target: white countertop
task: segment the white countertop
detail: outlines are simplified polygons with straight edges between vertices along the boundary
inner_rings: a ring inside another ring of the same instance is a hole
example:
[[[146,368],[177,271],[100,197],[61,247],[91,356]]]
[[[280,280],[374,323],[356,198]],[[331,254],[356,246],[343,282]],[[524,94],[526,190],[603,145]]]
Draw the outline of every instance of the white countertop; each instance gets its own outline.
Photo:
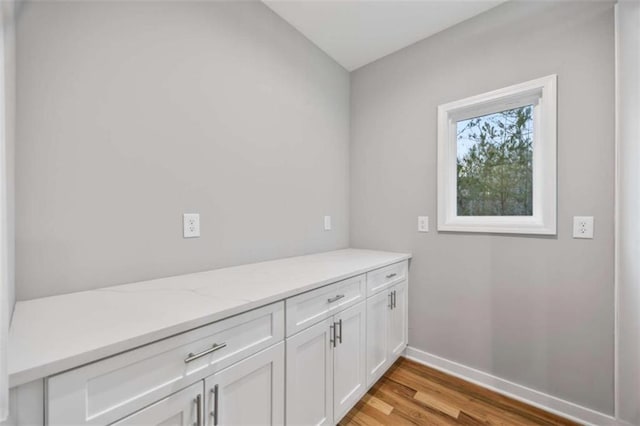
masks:
[[[409,254],[353,249],[346,249],[330,252],[282,259],[86,291],[25,301],[16,303],[9,335],[8,366],[11,387],[29,382],[155,341],[306,291],[352,276],[410,258]]]

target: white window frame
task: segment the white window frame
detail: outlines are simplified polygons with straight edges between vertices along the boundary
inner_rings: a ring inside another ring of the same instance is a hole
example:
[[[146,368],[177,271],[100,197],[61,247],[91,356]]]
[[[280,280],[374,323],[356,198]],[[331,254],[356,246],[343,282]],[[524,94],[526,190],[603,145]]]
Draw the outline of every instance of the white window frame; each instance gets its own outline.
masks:
[[[444,231],[556,235],[556,231],[557,152],[557,74],[556,74],[438,106],[438,231]],[[463,120],[533,104],[533,175],[532,190],[533,216],[457,216],[457,122]]]

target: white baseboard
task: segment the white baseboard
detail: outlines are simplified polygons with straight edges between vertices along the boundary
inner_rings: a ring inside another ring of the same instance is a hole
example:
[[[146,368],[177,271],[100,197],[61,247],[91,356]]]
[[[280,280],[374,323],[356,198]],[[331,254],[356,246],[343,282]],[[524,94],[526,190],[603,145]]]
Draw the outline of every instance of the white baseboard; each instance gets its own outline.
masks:
[[[407,358],[465,380],[492,390],[504,395],[566,418],[586,425],[603,426],[617,425],[616,419],[611,416],[547,394],[526,387],[461,364],[420,350],[412,347],[407,347],[405,354]]]

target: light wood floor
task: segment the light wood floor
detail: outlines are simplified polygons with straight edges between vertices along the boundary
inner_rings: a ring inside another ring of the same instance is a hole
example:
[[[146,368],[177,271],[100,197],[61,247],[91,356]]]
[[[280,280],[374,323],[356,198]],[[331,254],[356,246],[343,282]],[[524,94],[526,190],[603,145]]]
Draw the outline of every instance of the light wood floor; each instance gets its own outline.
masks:
[[[340,426],[416,425],[575,425],[575,423],[470,383],[401,357],[383,377],[374,385],[360,402],[340,421]]]

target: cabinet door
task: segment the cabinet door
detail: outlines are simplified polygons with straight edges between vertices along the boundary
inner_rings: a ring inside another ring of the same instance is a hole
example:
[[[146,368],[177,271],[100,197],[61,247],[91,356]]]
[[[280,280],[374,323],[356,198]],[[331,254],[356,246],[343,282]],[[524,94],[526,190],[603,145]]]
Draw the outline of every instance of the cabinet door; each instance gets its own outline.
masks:
[[[364,394],[366,390],[366,305],[364,301],[334,316],[334,324],[336,336],[336,346],[334,350],[334,418],[336,423],[347,413]]]
[[[286,339],[286,422],[288,426],[307,425],[329,425],[333,423],[333,318],[331,317]]]
[[[389,312],[389,348],[390,352],[389,356],[391,364],[397,359],[405,348],[407,344],[407,337],[408,329],[407,325],[408,317],[407,318],[408,311],[407,306],[408,302],[407,293],[407,282],[406,280],[394,286],[390,290],[392,294],[392,306]]]
[[[113,426],[139,426],[143,425],[164,426],[202,426],[203,410],[203,386],[202,381],[198,381],[197,383],[155,403],[113,424]]]
[[[380,378],[386,369],[390,364],[388,338],[388,317],[390,309],[390,293],[385,290],[367,299],[367,305],[366,314],[367,320],[366,325],[367,331],[366,346],[366,360],[367,386],[371,385]]]
[[[263,425],[280,425],[284,423],[284,341],[274,346],[235,364],[205,379],[205,386],[207,398],[206,405],[206,411],[207,425]]]

